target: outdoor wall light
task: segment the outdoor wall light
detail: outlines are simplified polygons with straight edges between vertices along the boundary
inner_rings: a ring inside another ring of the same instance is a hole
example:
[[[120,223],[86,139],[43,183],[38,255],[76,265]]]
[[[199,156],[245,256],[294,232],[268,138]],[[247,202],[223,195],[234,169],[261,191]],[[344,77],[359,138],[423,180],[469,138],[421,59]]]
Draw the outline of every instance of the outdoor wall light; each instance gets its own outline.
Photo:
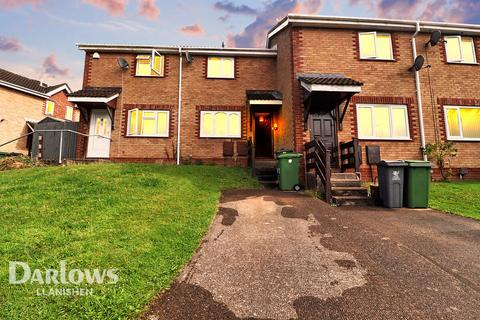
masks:
[[[266,120],[265,119],[264,116],[260,116],[259,118],[259,122],[262,123]]]
[[[276,123],[274,123],[273,127],[276,132],[278,129],[278,124]]]

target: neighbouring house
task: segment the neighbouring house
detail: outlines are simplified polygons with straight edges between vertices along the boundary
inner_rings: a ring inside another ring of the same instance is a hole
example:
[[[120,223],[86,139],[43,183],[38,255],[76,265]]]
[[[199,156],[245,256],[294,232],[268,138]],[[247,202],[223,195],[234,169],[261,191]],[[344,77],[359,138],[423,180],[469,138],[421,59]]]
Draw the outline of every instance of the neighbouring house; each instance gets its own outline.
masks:
[[[25,135],[32,131],[36,123],[48,116],[69,121],[78,121],[79,115],[79,111],[75,109],[74,104],[68,102],[67,95],[72,92],[67,84],[60,84],[52,86],[47,85],[38,80],[30,79],[0,68],[0,145],[16,139]],[[17,153],[27,154],[30,150],[31,136],[29,136],[0,147],[0,152]]]
[[[69,102],[76,103],[81,111],[80,130],[91,136],[78,139],[77,156],[81,158],[106,158],[116,161],[199,163],[217,163],[229,165],[247,165],[254,160],[268,162],[278,149],[291,149],[303,153],[308,142],[316,138],[330,152],[332,171],[351,170],[360,172],[364,181],[372,180],[376,174],[369,166],[367,150],[379,151],[382,159],[422,159],[425,144],[440,141],[454,141],[458,150],[458,156],[451,165],[455,176],[460,169],[468,173],[466,178],[480,178],[480,67],[477,60],[480,55],[480,25],[471,25],[398,20],[288,15],[268,33],[266,48],[249,49],[79,44],[78,48],[86,52],[83,89],[69,95]],[[415,58],[422,55],[426,63],[417,71],[412,68]],[[441,33],[440,41],[430,41],[433,33],[437,36]]]

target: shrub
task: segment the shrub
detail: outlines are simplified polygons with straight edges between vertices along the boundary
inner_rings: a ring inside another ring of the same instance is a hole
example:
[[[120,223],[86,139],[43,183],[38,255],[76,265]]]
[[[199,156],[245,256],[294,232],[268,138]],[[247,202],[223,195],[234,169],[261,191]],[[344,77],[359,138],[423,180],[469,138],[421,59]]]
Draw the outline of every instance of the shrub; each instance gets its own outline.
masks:
[[[450,165],[452,159],[457,156],[457,150],[452,142],[438,142],[440,143],[428,144],[426,146],[424,152],[428,157],[430,161],[435,161],[439,168],[443,181],[447,181],[452,174],[451,170]]]

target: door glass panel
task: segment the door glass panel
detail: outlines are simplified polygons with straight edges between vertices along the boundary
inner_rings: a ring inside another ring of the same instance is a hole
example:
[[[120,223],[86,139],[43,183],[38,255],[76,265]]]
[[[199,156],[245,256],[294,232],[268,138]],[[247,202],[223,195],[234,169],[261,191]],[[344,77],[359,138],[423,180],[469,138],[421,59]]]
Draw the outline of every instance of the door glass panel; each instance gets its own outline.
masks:
[[[99,135],[101,131],[100,132],[101,123],[102,119],[100,117],[98,118],[97,119],[95,127],[95,135]]]
[[[215,135],[219,137],[223,137],[227,135],[227,114],[223,112],[219,112],[215,114]]]
[[[460,114],[463,132],[463,138],[480,138],[480,108],[466,108],[464,109],[460,109]]]
[[[360,107],[359,109],[358,107],[358,123],[359,129],[358,127],[360,137],[372,137],[373,135],[372,111],[372,109],[370,108]]]
[[[376,56],[375,35],[374,33],[360,33],[359,36],[360,48],[361,54],[361,58],[375,58]]]
[[[460,133],[460,128],[458,120],[458,111],[455,109],[447,109],[447,120],[449,132],[450,136],[457,136],[455,137],[461,136]]]
[[[234,136],[240,136],[241,132],[241,120],[239,114],[233,113],[229,115],[229,135]]]
[[[387,138],[391,137],[390,122],[389,108],[387,107],[380,107],[378,106],[374,108],[375,125],[375,129],[376,137],[381,138]]]
[[[408,137],[407,118],[407,114],[406,109],[402,108],[392,108],[391,113],[392,111],[393,137]]]

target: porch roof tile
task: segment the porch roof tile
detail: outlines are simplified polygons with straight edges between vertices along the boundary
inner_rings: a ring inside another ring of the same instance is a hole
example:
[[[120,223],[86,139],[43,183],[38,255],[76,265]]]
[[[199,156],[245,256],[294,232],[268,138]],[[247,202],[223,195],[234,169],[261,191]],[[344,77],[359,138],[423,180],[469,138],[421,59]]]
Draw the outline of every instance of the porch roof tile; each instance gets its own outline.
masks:
[[[117,87],[87,87],[83,89],[72,93],[68,95],[69,97],[82,98],[109,98],[118,94],[121,92],[121,88]]]
[[[281,101],[283,99],[283,95],[280,91],[270,90],[247,90],[247,99],[250,100],[279,100]]]
[[[297,76],[299,80],[307,84],[316,85],[326,85],[347,86],[363,86],[363,83],[352,79],[345,76],[341,74],[301,74]]]

